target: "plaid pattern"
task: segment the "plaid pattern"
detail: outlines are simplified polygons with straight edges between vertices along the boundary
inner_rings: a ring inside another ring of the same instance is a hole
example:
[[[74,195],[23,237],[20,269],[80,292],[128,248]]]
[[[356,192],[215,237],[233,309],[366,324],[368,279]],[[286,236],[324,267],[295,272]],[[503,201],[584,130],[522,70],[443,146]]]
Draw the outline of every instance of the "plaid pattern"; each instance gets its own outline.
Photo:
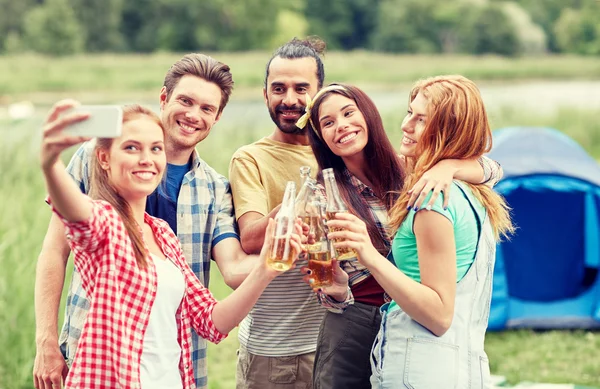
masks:
[[[389,217],[385,206],[378,197],[376,197],[372,189],[363,183],[347,169],[344,169],[344,176],[348,182],[352,185],[361,196],[365,203],[368,207],[382,236],[387,236],[391,240],[387,230]],[[482,183],[491,187],[495,186],[502,177],[502,170],[499,163],[482,155],[478,160],[484,172],[484,177]],[[368,269],[358,261],[340,261],[341,268],[349,274],[349,287],[359,283],[369,277],[370,273]],[[319,302],[325,307],[331,311],[341,313],[350,304],[354,301],[350,292],[348,298],[345,302],[340,302],[321,292],[317,294]],[[387,303],[392,300],[385,292],[384,299]],[[325,191],[320,189],[322,195],[326,196]],[[389,253],[381,253],[384,257]]]
[[[380,199],[376,197],[372,189],[363,183],[348,170],[344,169],[344,178],[356,189],[357,193],[361,195],[365,203],[369,208],[377,226],[380,232],[384,236],[388,236],[386,228],[388,221],[388,214],[385,206]],[[340,266],[349,276],[348,284],[350,288],[364,280],[371,275],[366,267],[356,260],[351,261],[340,261]],[[318,293],[319,302],[325,307],[331,311],[341,313],[349,304],[353,303],[353,298],[349,297],[345,302],[339,302],[324,293]],[[322,190],[323,196],[327,195]],[[381,253],[385,256],[388,253]]]
[[[192,156],[192,169],[185,175],[178,198],[177,223],[177,236],[181,243],[183,254],[194,273],[205,287],[209,286],[210,262],[212,247],[222,240],[228,238],[239,238],[236,230],[230,186],[226,178],[216,172],[194,152]],[[59,341],[62,352],[69,365],[72,363],[90,303],[82,286],[80,274],[75,267],[67,298],[64,322]],[[94,142],[92,141],[81,146],[76,152],[68,165],[67,170],[83,192],[88,194],[90,179],[90,159],[93,154]],[[196,387],[202,389],[207,389],[206,341],[192,330],[192,358]]]
[[[74,262],[80,274],[83,288],[90,297],[92,304],[87,314],[75,358],[66,381],[66,388],[140,388],[139,364],[143,348],[144,333],[147,327],[151,310],[156,294],[157,284],[156,269],[152,261],[148,261],[148,269],[140,269],[137,265],[132,243],[119,215],[108,202],[90,200],[93,207],[90,219],[79,222],[69,222],[63,219],[71,249],[74,254]],[[178,326],[178,341],[182,350],[179,366],[184,389],[195,389],[191,357],[191,326],[205,338],[217,343],[225,337],[215,327],[211,317],[212,311],[217,302],[191,271],[184,259],[178,240],[166,222],[145,214],[145,221],[151,228],[161,250],[183,273],[186,284],[185,294],[176,315]]]

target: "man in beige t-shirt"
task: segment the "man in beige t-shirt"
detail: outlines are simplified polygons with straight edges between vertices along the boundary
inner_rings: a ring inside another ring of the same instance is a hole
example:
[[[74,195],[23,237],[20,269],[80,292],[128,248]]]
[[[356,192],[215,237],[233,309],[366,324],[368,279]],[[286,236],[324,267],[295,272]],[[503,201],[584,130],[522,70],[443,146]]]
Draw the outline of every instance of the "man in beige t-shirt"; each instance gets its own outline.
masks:
[[[274,217],[281,203],[287,180],[299,183],[299,167],[309,165],[314,175],[319,167],[310,147],[306,130],[298,128],[295,123],[304,112],[307,94],[313,97],[322,86],[324,77],[323,65],[320,57],[325,45],[320,39],[311,41],[294,39],[277,49],[267,66],[264,93],[264,98],[276,128],[271,135],[239,149],[231,159],[229,175],[242,246],[247,253],[258,253],[263,243],[265,231],[269,217]],[[259,389],[312,388],[312,371],[319,329],[325,310],[319,304],[311,288],[302,281],[301,267],[305,265],[306,260],[297,262],[296,267],[276,278],[267,288],[251,312],[240,325],[239,332],[240,347],[237,364],[237,389]]]

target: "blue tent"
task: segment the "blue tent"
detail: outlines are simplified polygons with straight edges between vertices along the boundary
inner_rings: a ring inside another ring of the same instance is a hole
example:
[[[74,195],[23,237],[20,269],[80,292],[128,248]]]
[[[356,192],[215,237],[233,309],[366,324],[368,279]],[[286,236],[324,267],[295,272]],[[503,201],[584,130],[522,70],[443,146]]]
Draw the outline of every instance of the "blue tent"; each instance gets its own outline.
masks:
[[[505,175],[496,188],[506,199],[512,210],[513,220],[518,229],[512,239],[498,244],[489,327],[493,330],[523,327],[546,329],[551,328],[600,328],[600,243],[600,166],[580,145],[564,134],[548,128],[506,128],[495,132],[493,148],[489,156],[502,164]]]

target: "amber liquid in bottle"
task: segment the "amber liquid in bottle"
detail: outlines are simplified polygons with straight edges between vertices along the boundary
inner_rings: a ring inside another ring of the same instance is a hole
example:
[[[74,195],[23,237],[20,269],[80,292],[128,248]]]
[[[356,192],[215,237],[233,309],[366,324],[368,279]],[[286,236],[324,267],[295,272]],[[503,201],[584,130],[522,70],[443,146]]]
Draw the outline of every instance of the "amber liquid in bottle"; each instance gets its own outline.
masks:
[[[333,283],[333,271],[330,252],[329,250],[308,252],[308,267],[311,271],[311,277],[313,280],[312,287],[316,287],[331,286]]]
[[[290,269],[293,263],[294,256],[292,248],[290,244],[291,235],[294,229],[295,211],[295,182],[289,181],[286,186],[281,208],[275,217],[275,230],[272,237],[272,240],[267,257],[267,264],[272,268],[279,271],[285,271]]]
[[[267,264],[274,269],[280,271],[285,271],[290,269],[292,265],[293,261],[293,253],[290,246],[289,241],[289,236],[276,236],[273,240],[267,259]]]

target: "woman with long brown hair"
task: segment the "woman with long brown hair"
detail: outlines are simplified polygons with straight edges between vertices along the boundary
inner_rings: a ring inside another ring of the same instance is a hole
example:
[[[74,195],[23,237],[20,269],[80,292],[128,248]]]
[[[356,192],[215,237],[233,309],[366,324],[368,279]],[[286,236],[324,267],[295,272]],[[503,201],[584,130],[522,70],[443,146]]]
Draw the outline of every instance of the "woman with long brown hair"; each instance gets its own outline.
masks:
[[[480,155],[465,160],[445,159],[435,166],[429,166],[427,174],[418,182],[405,185],[404,160],[394,149],[385,132],[381,117],[372,100],[361,90],[355,86],[340,84],[332,84],[319,92],[308,106],[306,115],[299,125],[307,124],[312,148],[321,169],[333,168],[341,196],[353,214],[363,221],[369,237],[380,258],[387,256],[391,248],[391,237],[388,230],[388,214],[397,201],[400,191],[404,188],[411,188],[411,206],[418,208],[424,205],[425,195],[432,191],[436,194],[428,202],[433,203],[440,192],[445,191],[447,200],[453,176],[476,183],[489,179],[483,172],[482,166],[497,166],[489,159],[476,160]],[[381,317],[378,308],[390,299],[363,263],[354,261],[341,261],[342,272],[336,263],[334,270],[334,286],[324,288],[319,297],[323,304],[330,308],[337,308],[337,312],[327,312],[319,334],[313,379],[315,388],[370,388],[369,380],[371,373],[369,358],[371,347],[379,330]],[[348,306],[337,302],[346,300],[348,283],[355,302]],[[304,280],[311,282],[309,274]]]
[[[373,246],[365,222],[350,214],[338,214],[328,225],[344,230],[330,233],[330,237],[346,240],[335,245],[356,249],[360,263],[364,265],[393,301],[382,306],[382,322],[371,354],[372,388],[486,388],[491,386],[488,360],[483,347],[489,312],[496,241],[502,235],[510,234],[513,230],[506,202],[489,187],[455,180],[452,184],[452,195],[446,208],[443,203],[446,192],[429,207],[415,211],[409,204],[410,194],[402,193],[390,212],[390,228],[396,232],[391,246],[395,263],[390,262]],[[411,91],[408,113],[402,124],[403,136],[400,152],[406,157],[407,174],[406,187],[413,185],[430,169],[442,160],[475,158],[491,150],[492,136],[483,102],[475,83],[461,76],[441,76],[419,81]]]
[[[178,241],[167,222],[145,214],[146,197],[160,185],[165,169],[164,130],[158,115],[138,105],[124,107],[122,135],[113,139],[98,139],[95,147],[90,198],[83,194],[65,170],[59,154],[66,149],[87,139],[68,135],[64,130],[67,125],[85,119],[86,115],[70,113],[58,120],[59,116],[72,106],[72,102],[61,102],[52,109],[48,120],[53,123],[44,129],[41,152],[41,163],[52,208],[64,222],[75,264],[81,275],[83,287],[91,302],[73,363],[66,379],[66,388],[195,388],[191,360],[191,329],[216,344],[245,317],[269,282],[280,273],[266,266],[266,248],[270,245],[274,222],[270,220],[260,261],[236,290],[221,302],[217,302],[195,276],[185,261]],[[299,234],[292,234],[291,243],[297,254],[300,250]]]

